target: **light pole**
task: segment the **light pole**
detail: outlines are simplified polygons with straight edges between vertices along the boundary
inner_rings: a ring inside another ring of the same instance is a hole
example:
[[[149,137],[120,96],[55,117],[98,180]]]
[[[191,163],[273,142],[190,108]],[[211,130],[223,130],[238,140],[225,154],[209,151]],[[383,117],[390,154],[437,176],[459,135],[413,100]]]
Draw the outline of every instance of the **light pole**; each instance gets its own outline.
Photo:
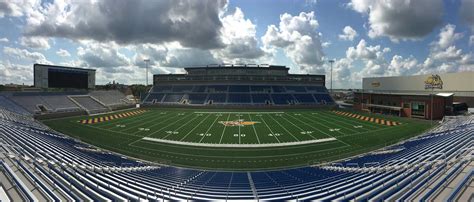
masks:
[[[330,88],[331,90],[330,91],[332,95],[333,93],[332,78],[333,73],[332,69],[333,71],[333,63],[336,61],[332,60],[327,61],[331,64],[331,68],[330,79]]]
[[[146,86],[148,86],[148,64],[150,61],[150,59],[145,59],[144,62],[145,62],[146,70]]]

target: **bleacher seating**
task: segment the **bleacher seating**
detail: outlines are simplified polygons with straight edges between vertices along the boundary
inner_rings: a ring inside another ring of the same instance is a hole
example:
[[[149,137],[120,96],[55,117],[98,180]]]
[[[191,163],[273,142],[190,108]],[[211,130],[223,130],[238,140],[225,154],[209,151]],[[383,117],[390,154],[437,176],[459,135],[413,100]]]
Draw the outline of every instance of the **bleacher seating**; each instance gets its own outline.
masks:
[[[126,99],[125,95],[119,91],[115,90],[111,90],[109,91],[93,91],[89,93],[89,94],[107,106],[113,106],[126,105],[130,103],[126,100]]]
[[[188,104],[197,105],[208,105],[212,104],[225,105],[274,105],[278,106],[301,105],[311,105],[315,106],[326,105],[331,105],[335,103],[324,86],[310,86],[288,85],[218,85],[197,84],[193,85],[158,85],[153,87],[143,101],[144,104],[171,104],[184,105]],[[188,102],[183,101],[188,99]]]
[[[208,101],[208,102],[212,102],[214,104],[222,104],[226,103],[227,97],[226,99],[226,94],[218,93],[216,94],[209,94]]]
[[[88,110],[92,112],[97,111],[96,109],[90,110],[86,107],[85,109],[75,103],[70,97],[91,97],[96,100],[102,105],[109,107],[114,107],[114,108],[133,104],[133,102],[128,101],[123,93],[116,90],[107,91],[103,90],[95,91],[86,92],[88,91],[66,92],[22,92],[4,93],[0,94],[0,103],[7,108],[16,108],[17,113],[26,114],[50,113],[79,112]],[[99,111],[107,109],[102,108]]]
[[[79,106],[90,113],[97,113],[109,111],[108,108],[101,103],[89,96],[75,96],[70,98],[75,101],[79,104]]]
[[[418,201],[422,200],[435,201],[468,199],[473,192],[462,191],[467,189],[466,182],[472,181],[474,136],[474,116],[457,117],[455,121],[447,121],[433,132],[429,131],[422,135],[383,149],[396,151],[383,154],[369,154],[325,165],[256,172],[230,171],[224,172],[181,168],[163,165],[159,166],[142,163],[116,155],[94,149],[85,144],[58,133],[46,130],[32,119],[5,109],[0,109],[0,166],[1,176],[9,176],[1,184],[10,186],[12,191],[6,193],[16,201],[32,200],[43,201],[71,201],[75,200],[98,201],[107,200],[118,201],[131,200],[135,201],[146,200],[257,200],[348,201],[352,200],[373,201]]]

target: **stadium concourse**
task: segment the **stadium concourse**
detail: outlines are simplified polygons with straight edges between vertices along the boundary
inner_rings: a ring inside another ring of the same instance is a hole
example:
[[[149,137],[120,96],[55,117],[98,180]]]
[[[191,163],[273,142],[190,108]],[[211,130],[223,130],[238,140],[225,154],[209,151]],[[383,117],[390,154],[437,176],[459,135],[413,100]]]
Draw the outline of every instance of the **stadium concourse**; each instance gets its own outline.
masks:
[[[0,201],[77,201],[81,200],[94,201],[134,201],[147,200],[151,201],[172,200],[365,200],[428,200],[467,201],[472,199],[472,178],[474,171],[473,155],[474,141],[474,116],[446,117],[439,126],[421,135],[397,144],[361,156],[322,165],[310,165],[298,168],[250,172],[214,171],[182,168],[137,161],[101,150],[54,131],[33,119],[31,114],[13,102],[1,101],[0,109]]]

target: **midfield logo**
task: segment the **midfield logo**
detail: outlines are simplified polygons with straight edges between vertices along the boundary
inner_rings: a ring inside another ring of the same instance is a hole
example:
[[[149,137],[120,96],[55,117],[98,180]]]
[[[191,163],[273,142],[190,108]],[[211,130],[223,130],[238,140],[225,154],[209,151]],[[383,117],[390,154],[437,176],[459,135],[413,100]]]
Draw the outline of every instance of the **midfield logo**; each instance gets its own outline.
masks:
[[[242,119],[238,119],[240,120],[230,121],[220,121],[217,123],[223,124],[225,126],[246,126],[253,125],[257,123],[261,123],[260,122],[250,121],[245,121]]]

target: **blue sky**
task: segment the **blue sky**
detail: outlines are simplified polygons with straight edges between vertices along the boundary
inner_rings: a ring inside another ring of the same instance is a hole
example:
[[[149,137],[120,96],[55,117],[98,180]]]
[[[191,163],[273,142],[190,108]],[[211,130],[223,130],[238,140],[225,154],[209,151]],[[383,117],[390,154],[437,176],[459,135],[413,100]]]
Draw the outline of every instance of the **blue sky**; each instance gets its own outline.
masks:
[[[404,0],[350,0],[342,1],[320,0],[315,1],[275,0],[181,1],[163,0],[157,1],[105,0],[101,1],[83,0],[47,0],[14,0],[0,3],[0,83],[19,83],[32,84],[32,67],[35,62],[97,69],[97,83],[102,84],[114,80],[123,83],[144,83],[143,59],[150,58],[153,73],[172,73],[183,72],[180,67],[216,63],[244,63],[277,64],[290,66],[292,73],[329,74],[328,59],[334,59],[334,82],[336,88],[359,88],[362,77],[408,75],[447,72],[474,71],[474,0]]]

